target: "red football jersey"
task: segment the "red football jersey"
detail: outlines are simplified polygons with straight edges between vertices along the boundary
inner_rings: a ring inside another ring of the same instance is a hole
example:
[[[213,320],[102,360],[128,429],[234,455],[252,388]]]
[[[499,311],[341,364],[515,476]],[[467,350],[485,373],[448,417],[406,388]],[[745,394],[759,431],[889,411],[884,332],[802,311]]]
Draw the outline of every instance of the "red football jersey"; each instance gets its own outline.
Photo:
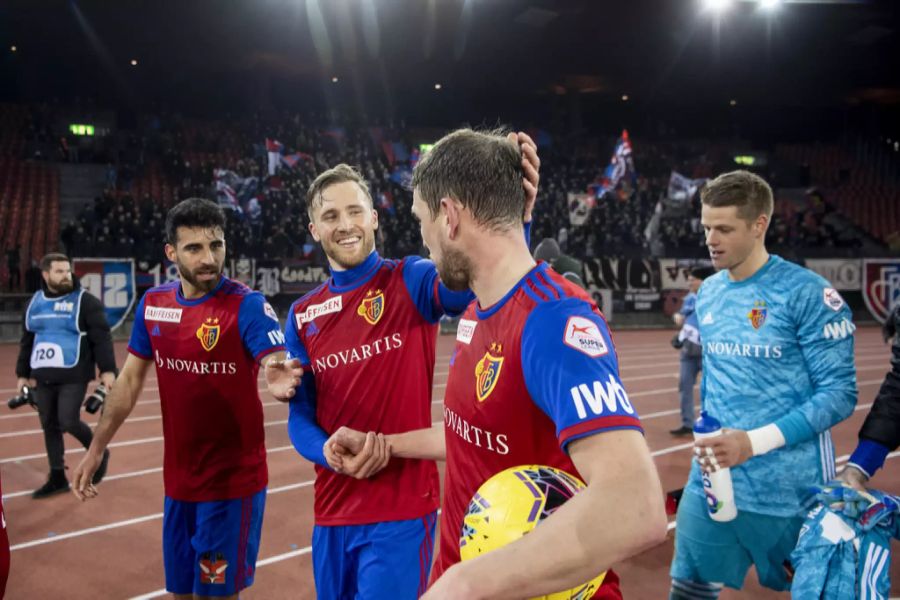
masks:
[[[293,354],[292,340],[299,339],[306,356],[298,355],[305,367],[314,373],[317,423],[329,435],[341,426],[390,434],[431,427],[431,399],[437,330],[437,324],[424,318],[404,281],[403,268],[410,269],[410,258],[401,262],[376,258],[371,273],[343,287],[338,287],[333,280],[297,301],[292,307],[286,327],[295,328],[287,334],[289,351]],[[384,470],[371,478],[358,480],[316,465],[315,502],[315,520],[318,525],[352,525],[418,518],[437,509],[439,502],[439,475],[434,461],[392,459]]]
[[[172,499],[186,501],[212,501],[248,496],[261,490],[268,481],[262,407],[258,392],[258,361],[269,352],[284,350],[283,337],[275,313],[260,294],[239,283],[223,277],[217,288],[202,298],[191,300],[183,299],[178,281],[149,290],[139,304],[129,346],[130,352],[143,359],[155,361],[161,403],[164,439],[164,482],[166,495]]]
[[[432,582],[460,559],[459,544],[463,521],[470,501],[477,489],[494,474],[515,466],[536,464],[552,466],[581,477],[564,449],[567,443],[580,437],[614,429],[640,429],[640,423],[619,380],[616,355],[608,329],[595,303],[581,290],[541,263],[525,276],[500,302],[485,311],[473,303],[460,320],[445,398],[444,417],[447,457],[440,529],[440,547]],[[617,578],[611,577],[601,590],[614,585]]]

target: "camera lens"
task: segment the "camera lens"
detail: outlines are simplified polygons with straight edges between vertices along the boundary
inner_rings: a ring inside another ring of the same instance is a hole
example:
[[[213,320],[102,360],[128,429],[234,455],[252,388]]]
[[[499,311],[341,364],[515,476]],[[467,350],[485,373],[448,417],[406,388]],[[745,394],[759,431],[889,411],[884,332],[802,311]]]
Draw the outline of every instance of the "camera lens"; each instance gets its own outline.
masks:
[[[31,390],[28,385],[23,386],[19,395],[9,399],[7,403],[9,408],[14,410],[26,404],[30,404],[34,405],[32,398]]]
[[[90,414],[95,414],[102,406],[105,400],[107,390],[105,386],[101,384],[96,388],[92,394],[87,397],[84,404],[85,410]]]

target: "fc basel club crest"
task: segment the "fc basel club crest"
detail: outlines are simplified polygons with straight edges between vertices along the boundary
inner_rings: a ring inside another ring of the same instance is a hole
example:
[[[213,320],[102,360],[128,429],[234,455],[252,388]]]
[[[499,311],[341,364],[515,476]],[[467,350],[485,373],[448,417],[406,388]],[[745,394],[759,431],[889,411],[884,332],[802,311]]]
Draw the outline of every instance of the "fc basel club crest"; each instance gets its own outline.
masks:
[[[487,397],[491,394],[496,384],[500,374],[504,358],[500,355],[502,352],[502,345],[496,343],[492,343],[490,348],[476,365],[475,371],[476,383],[476,394],[479,402],[484,402]]]
[[[208,317],[196,332],[196,336],[200,341],[203,348],[209,352],[215,347],[219,340],[220,336],[220,327],[218,318]]]
[[[383,314],[385,301],[383,292],[380,290],[369,290],[357,309],[357,314],[363,317],[370,325],[374,325],[378,323]]]
[[[228,566],[228,562],[224,558],[223,553],[216,553],[215,558],[211,558],[211,553],[203,553],[199,562],[200,572],[200,584],[225,584],[225,572]]]
[[[767,316],[767,309],[764,301],[755,301],[753,307],[747,316],[750,321],[750,323],[755,330],[759,330],[763,325]]]
[[[862,295],[866,306],[870,312],[879,322],[884,323],[893,308],[900,300],[900,259],[867,259],[863,261]]]

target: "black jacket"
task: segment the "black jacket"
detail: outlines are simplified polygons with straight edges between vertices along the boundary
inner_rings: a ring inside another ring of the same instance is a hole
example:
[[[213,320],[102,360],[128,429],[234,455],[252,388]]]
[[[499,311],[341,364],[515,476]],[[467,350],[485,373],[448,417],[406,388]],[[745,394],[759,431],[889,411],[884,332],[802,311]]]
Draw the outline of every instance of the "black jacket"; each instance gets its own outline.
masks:
[[[81,340],[80,357],[77,365],[70,368],[44,368],[31,370],[30,361],[34,339],[34,334],[25,328],[25,317],[23,313],[23,332],[20,342],[20,350],[16,366],[16,377],[36,379],[39,383],[75,383],[88,382],[96,378],[95,362],[101,373],[110,372],[117,373],[112,339],[104,308],[100,300],[86,291],[82,297],[78,326],[79,330],[86,333]],[[46,298],[62,297],[66,294],[52,294],[41,281]],[[80,289],[80,283],[74,278],[74,289]]]
[[[900,305],[896,305],[885,325],[885,338],[893,337],[891,365],[891,370],[886,376],[878,393],[871,409],[859,433],[860,439],[866,439],[876,442],[893,450],[900,446]]]

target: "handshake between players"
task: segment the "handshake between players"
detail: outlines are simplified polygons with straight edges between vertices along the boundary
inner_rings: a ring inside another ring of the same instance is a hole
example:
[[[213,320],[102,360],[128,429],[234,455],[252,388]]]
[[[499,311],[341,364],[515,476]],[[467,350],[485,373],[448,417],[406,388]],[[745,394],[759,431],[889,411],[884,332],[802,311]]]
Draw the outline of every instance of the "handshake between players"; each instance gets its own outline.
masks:
[[[323,451],[327,463],[335,472],[359,479],[363,479],[373,476],[386,467],[391,457],[391,443],[384,434],[372,432],[365,433],[341,426],[324,444]],[[265,375],[269,393],[279,401],[288,402],[294,397],[296,387],[300,385],[304,371],[299,360],[295,358],[282,361],[269,361],[265,368]]]

